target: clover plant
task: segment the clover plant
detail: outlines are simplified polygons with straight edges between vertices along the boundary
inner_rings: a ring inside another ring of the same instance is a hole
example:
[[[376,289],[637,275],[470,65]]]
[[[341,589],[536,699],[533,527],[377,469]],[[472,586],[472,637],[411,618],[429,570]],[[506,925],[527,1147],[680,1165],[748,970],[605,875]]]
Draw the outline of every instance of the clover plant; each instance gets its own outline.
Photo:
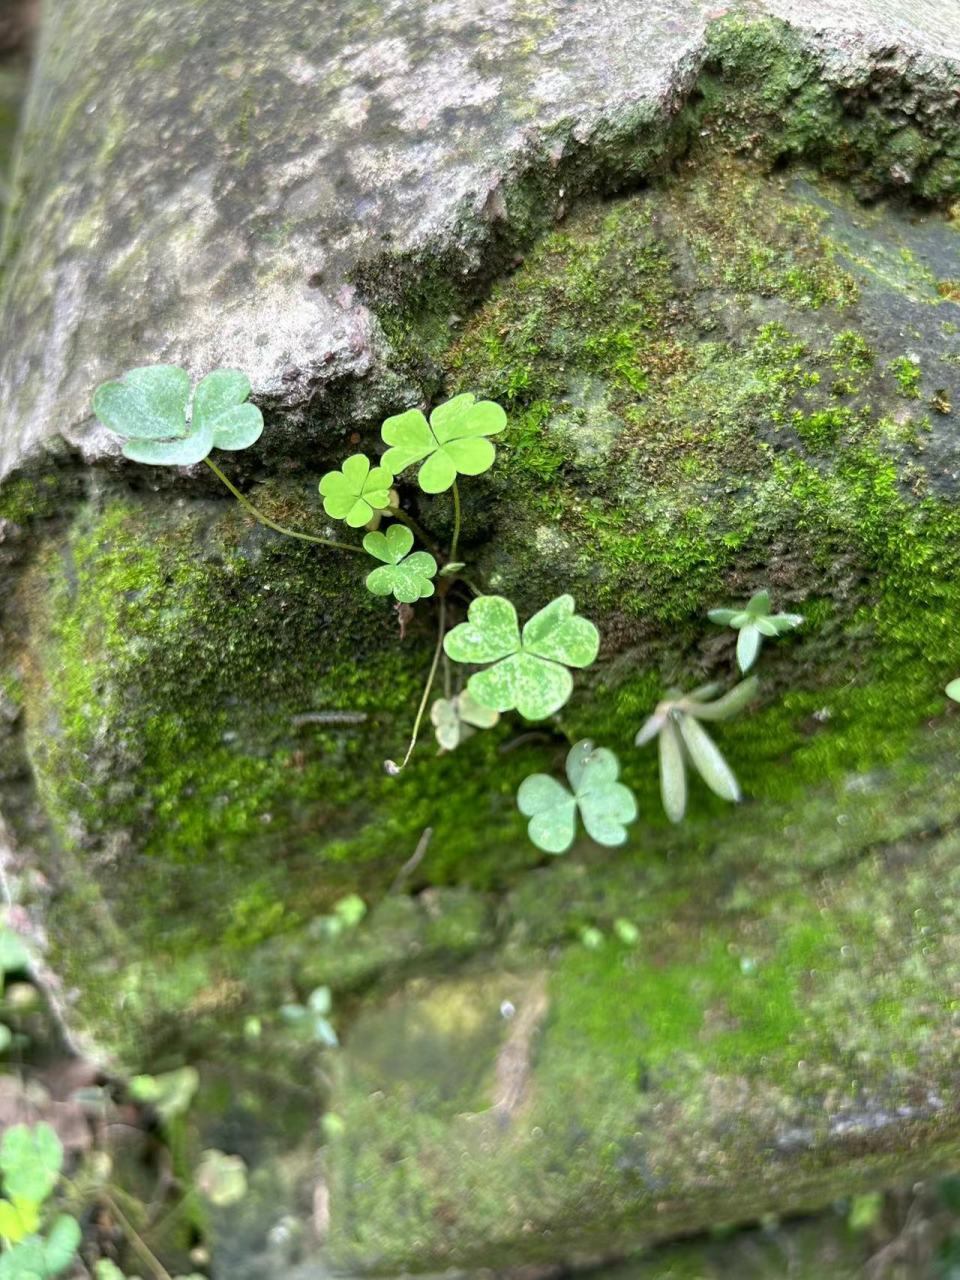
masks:
[[[81,1241],[80,1225],[72,1215],[60,1214],[46,1230],[42,1224],[50,1216],[47,1204],[60,1179],[64,1158],[63,1146],[50,1124],[39,1123],[32,1126],[18,1124],[7,1127],[0,1143],[0,1172],[3,1178],[4,1198],[0,1199],[0,1235],[4,1249],[0,1257],[0,1280],[43,1280],[60,1275],[72,1265]]]
[[[953,701],[960,702],[960,678],[952,680],[946,687],[945,692]]]
[[[483,705],[475,700],[467,689],[452,698],[436,699],[431,709],[431,721],[434,726],[436,739],[442,750],[451,751],[472,736],[476,729],[493,728],[500,720],[499,712]]]
[[[743,709],[755,696],[758,685],[756,677],[749,677],[720,698],[715,698],[719,688],[714,684],[704,686],[686,695],[677,690],[670,690],[636,735],[635,746],[643,746],[657,736],[659,744],[660,781],[663,806],[670,821],[678,822],[685,816],[687,799],[687,763],[692,764],[709,788],[722,799],[735,803],[741,799],[739,784],[719,749],[700,721],[717,721],[730,718]]]
[[[554,854],[565,853],[575,839],[578,811],[588,835],[599,844],[610,846],[622,845],[627,839],[626,826],[637,818],[637,804],[630,789],[618,781],[619,764],[613,752],[604,748],[595,748],[590,740],[580,740],[570,749],[566,761],[567,787],[549,775],[535,774],[523,779],[517,794],[519,811],[529,818],[528,833],[533,843],[546,852]]]
[[[332,1007],[332,996],[329,988],[324,985],[315,989],[308,998],[306,1005],[290,1003],[281,1007],[281,1016],[297,1033],[305,1038],[319,1043],[329,1048],[336,1048],[339,1043],[338,1037],[329,1018]]]
[[[499,712],[515,709],[529,721],[547,718],[566,704],[574,686],[569,667],[584,668],[592,664],[599,650],[599,633],[592,622],[576,614],[572,595],[557,597],[526,622],[521,633],[515,608],[509,600],[499,596],[481,596],[470,603],[466,621],[454,627],[445,638],[444,649],[449,658],[465,664],[492,664],[471,676],[467,688],[476,701]]]
[[[433,580],[437,573],[437,563],[431,553],[420,551],[409,554],[414,544],[414,534],[406,525],[393,524],[383,533],[376,531],[368,532],[363,540],[364,550],[384,564],[370,572],[366,579],[367,589],[374,595],[383,596],[392,594],[399,602],[412,603],[435,594]]]
[[[442,658],[468,667],[463,690],[451,697],[449,665],[444,665],[446,694],[434,702],[429,714],[441,752],[456,749],[477,729],[495,727],[503,713],[515,711],[528,721],[548,720],[565,706],[574,688],[573,672],[593,665],[601,639],[594,623],[576,613],[574,597],[564,593],[546,603],[521,626],[514,603],[473,583],[457,553],[462,521],[458,478],[484,474],[496,460],[493,438],[505,429],[508,418],[500,405],[465,392],[435,407],[428,417],[417,407],[387,418],[381,426],[384,455],[377,461],[357,452],[318,482],[325,515],[353,529],[369,528],[361,544],[281,525],[250,502],[209,456],[213,449],[240,450],[257,442],[263,427],[261,412],[249,402],[250,386],[245,374],[218,369],[199,381],[190,404],[190,378],[183,369],[160,365],[137,369],[96,389],[92,405],[99,420],[122,439],[124,456],[150,466],[204,463],[252,517],[279,534],[381,562],[364,577],[367,589],[374,597],[393,597],[402,637],[420,601],[435,601],[438,635],[405,754],[399,764],[384,761],[388,774],[401,774],[414,751]],[[524,779],[517,796],[533,842],[546,852],[561,853],[573,845],[579,820],[593,840],[606,845],[622,844],[638,811],[632,792],[620,780],[615,754],[584,739],[572,746],[567,758],[567,784],[540,773]],[[748,702],[755,686],[749,681],[714,702],[709,691],[669,695],[636,737],[638,745],[659,734],[662,793],[669,817],[678,822],[686,809],[686,763],[691,763],[716,793],[732,801],[741,795],[733,774],[700,722],[733,714]],[[738,660],[744,671],[755,662],[762,639],[800,625],[800,615],[769,613],[769,593],[759,591],[742,610],[712,610],[712,620],[739,629]],[[404,508],[395,481],[416,466],[415,485],[427,496],[451,492],[453,523],[448,548],[438,547]],[[312,1040],[335,1046],[328,989],[320,987],[305,1004],[284,1006],[284,1019]],[[177,1105],[178,1090],[157,1077],[158,1104]],[[324,917],[339,929],[356,923],[350,918]],[[461,615],[448,629],[449,610]]]
[[[784,613],[770,614],[770,596],[768,590],[761,590],[753,595],[744,608],[740,610],[725,608],[711,609],[708,614],[709,619],[719,625],[728,625],[738,630],[737,661],[741,672],[745,673],[754,665],[764,637],[775,637],[801,625],[804,619],[801,615]]]

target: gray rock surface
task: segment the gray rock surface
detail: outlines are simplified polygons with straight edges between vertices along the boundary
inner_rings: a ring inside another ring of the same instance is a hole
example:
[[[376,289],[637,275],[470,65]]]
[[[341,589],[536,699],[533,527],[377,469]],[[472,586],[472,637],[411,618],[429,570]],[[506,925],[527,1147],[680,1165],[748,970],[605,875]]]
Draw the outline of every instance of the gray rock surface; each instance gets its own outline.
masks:
[[[94,460],[116,451],[89,419],[90,390],[101,380],[135,364],[169,360],[199,373],[217,365],[239,366],[250,374],[256,395],[303,429],[346,414],[369,418],[421,389],[389,372],[389,347],[355,280],[389,281],[427,259],[450,278],[483,276],[502,251],[563,210],[570,157],[599,184],[615,185],[632,171],[631,147],[605,159],[613,138],[646,138],[677,110],[703,61],[708,21],[740,7],[699,0],[518,3],[514,0],[348,1],[336,5],[290,0],[242,9],[187,0],[66,0],[49,10],[27,114],[14,210],[5,235],[5,339],[0,357],[0,477],[60,434]],[[766,0],[760,9],[792,24],[838,86],[856,85],[878,68],[917,82],[932,99],[960,55],[960,3],[940,2]],[[534,168],[553,172],[533,210],[513,208],[510,195]]]

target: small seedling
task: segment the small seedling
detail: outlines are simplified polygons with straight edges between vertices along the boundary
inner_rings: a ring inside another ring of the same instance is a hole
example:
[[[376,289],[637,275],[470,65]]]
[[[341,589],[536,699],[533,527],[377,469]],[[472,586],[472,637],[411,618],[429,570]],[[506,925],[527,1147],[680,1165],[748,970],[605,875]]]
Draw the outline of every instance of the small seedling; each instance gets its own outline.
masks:
[[[763,590],[754,594],[742,610],[723,608],[710,610],[708,614],[709,619],[719,625],[728,625],[738,630],[737,659],[741,672],[745,673],[754,665],[764,637],[775,637],[801,625],[804,619],[801,615],[784,613],[770,614],[770,596],[768,591]]]
[[[298,1004],[288,1004],[281,1007],[281,1016],[302,1036],[331,1048],[337,1047],[339,1043],[337,1035],[328,1017],[332,1008],[332,996],[329,988],[324,985],[315,989],[309,997],[306,1006]]]
[[[545,852],[559,854],[566,852],[573,843],[576,833],[578,810],[588,835],[599,844],[610,846],[622,845],[627,839],[626,826],[637,818],[636,801],[630,789],[618,781],[619,764],[614,753],[604,748],[595,748],[590,740],[582,740],[573,746],[567,756],[566,767],[569,789],[550,775],[534,774],[524,779],[516,795],[519,810],[529,818],[528,833],[533,843]]]
[[[752,700],[758,686],[757,678],[751,677],[739,684],[722,697],[716,699],[717,685],[707,685],[686,695],[672,689],[636,735],[635,745],[642,746],[658,736],[661,792],[664,810],[672,823],[681,821],[686,811],[687,795],[687,762],[691,763],[709,788],[722,799],[735,803],[741,799],[739,784],[719,749],[700,722],[725,720],[734,716]]]
[[[501,718],[498,712],[478,703],[467,689],[450,699],[438,699],[434,702],[430,713],[437,741],[442,750],[451,751],[472,736],[477,729],[493,728]]]
[[[470,604],[467,621],[454,627],[445,637],[444,648],[449,658],[464,664],[493,664],[469,677],[468,688],[471,695],[481,705],[503,712],[515,709],[528,720],[546,719],[564,705],[572,692],[573,679],[568,667],[585,668],[593,664],[599,649],[599,634],[592,621],[576,615],[573,597],[565,594],[553,600],[530,619],[520,632],[516,610],[510,601],[500,596],[480,596]]]

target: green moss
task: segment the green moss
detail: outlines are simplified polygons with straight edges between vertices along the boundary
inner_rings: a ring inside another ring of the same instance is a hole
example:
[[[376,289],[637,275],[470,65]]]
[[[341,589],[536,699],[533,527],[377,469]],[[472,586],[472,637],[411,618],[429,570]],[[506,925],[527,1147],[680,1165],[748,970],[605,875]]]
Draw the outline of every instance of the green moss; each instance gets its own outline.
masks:
[[[922,373],[919,363],[915,360],[908,356],[902,356],[891,362],[888,369],[894,377],[903,396],[909,399],[918,399],[920,395],[920,387],[922,379]]]

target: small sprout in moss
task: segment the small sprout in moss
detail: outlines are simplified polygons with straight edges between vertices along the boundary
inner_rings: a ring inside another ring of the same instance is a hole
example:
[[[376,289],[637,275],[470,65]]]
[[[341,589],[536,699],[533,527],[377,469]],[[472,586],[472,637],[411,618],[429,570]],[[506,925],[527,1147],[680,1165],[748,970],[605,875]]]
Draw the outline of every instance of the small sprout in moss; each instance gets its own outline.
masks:
[[[476,729],[485,729],[494,727],[500,719],[498,712],[476,702],[467,689],[451,699],[438,699],[434,702],[430,713],[437,741],[442,750],[451,751],[472,735]]]
[[[445,637],[444,650],[453,661],[469,664],[492,663],[487,669],[471,675],[468,690],[477,702],[500,712],[516,709],[529,721],[549,717],[567,702],[574,684],[569,669],[590,667],[599,651],[599,634],[593,623],[575,613],[574,597],[562,594],[527,621],[521,635],[515,608],[509,600],[498,596],[480,596],[470,604],[467,621],[453,628]]]
[[[634,923],[624,918],[619,918],[614,921],[614,931],[621,942],[625,945],[630,946],[634,946],[638,943],[640,936],[640,931]]]
[[[363,547],[371,555],[385,563],[366,577],[366,586],[374,595],[383,596],[392,594],[400,602],[411,603],[434,594],[434,585],[431,579],[437,574],[437,563],[431,554],[421,551],[408,555],[414,543],[414,535],[405,525],[393,524],[385,532],[370,532],[363,538]]]
[[[390,508],[393,475],[385,466],[372,467],[364,454],[355,454],[345,460],[340,469],[328,472],[320,479],[319,488],[326,514],[334,519],[343,520],[351,528],[359,528],[369,523],[375,514]]]
[[[785,613],[770,614],[770,597],[768,591],[763,590],[753,595],[745,607],[741,610],[723,608],[710,610],[708,614],[709,619],[719,625],[728,625],[739,631],[737,646],[737,659],[741,672],[746,673],[755,662],[764,637],[775,637],[801,625],[803,621],[802,615]]]
[[[956,678],[949,683],[945,689],[945,693],[953,700],[960,703],[960,678]]]
[[[757,677],[749,677],[720,698],[714,698],[718,687],[709,684],[684,696],[679,690],[671,690],[637,734],[634,745],[642,746],[658,736],[659,748],[661,794],[665,812],[672,823],[681,821],[686,811],[687,795],[686,764],[691,763],[712,791],[721,798],[734,803],[741,799],[739,784],[717,746],[699,722],[732,718],[751,701],[758,687]]]
[[[429,421],[420,410],[412,410],[386,419],[382,426],[382,439],[389,447],[383,457],[383,464],[396,475],[415,463],[424,459],[418,473],[418,484],[424,492],[432,494],[447,491],[455,482],[458,474],[476,476],[488,470],[495,460],[495,448],[487,437],[502,432],[507,420],[504,410],[493,401],[477,401],[473,393],[464,393],[434,408]]]
[[[251,389],[247,375],[235,370],[215,370],[202,379],[194,392],[191,415],[186,414],[191,385],[187,372],[174,366],[158,365],[130,370],[120,380],[99,385],[93,397],[94,414],[110,430],[125,440],[122,451],[129,460],[154,465],[192,465],[205,459],[212,449],[239,450],[249,447],[260,437],[264,426],[261,411],[247,400]]]
[[[915,399],[919,398],[922,373],[920,365],[915,357],[905,355],[892,360],[887,367],[895,379],[902,395],[908,398]]]
[[[338,1037],[328,1017],[332,1007],[332,996],[329,988],[324,985],[315,989],[308,998],[307,1005],[289,1004],[282,1006],[280,1012],[283,1019],[305,1038],[318,1042],[330,1048],[338,1047]]]
[[[604,936],[601,930],[594,926],[583,926],[579,933],[579,938],[582,944],[590,950],[598,950],[602,947],[604,940]]]
[[[202,1152],[193,1183],[200,1195],[215,1207],[228,1207],[237,1203],[245,1196],[247,1187],[246,1164],[241,1156],[227,1154],[215,1148]]]
[[[566,769],[570,790],[548,774],[533,774],[524,779],[518,791],[517,801],[520,811],[529,818],[528,833],[534,845],[548,853],[561,854],[570,848],[575,839],[578,809],[588,835],[598,843],[607,846],[623,845],[627,838],[626,826],[637,818],[636,801],[630,789],[618,781],[619,763],[614,753],[604,748],[595,748],[590,740],[582,740],[573,746],[567,756]]]

